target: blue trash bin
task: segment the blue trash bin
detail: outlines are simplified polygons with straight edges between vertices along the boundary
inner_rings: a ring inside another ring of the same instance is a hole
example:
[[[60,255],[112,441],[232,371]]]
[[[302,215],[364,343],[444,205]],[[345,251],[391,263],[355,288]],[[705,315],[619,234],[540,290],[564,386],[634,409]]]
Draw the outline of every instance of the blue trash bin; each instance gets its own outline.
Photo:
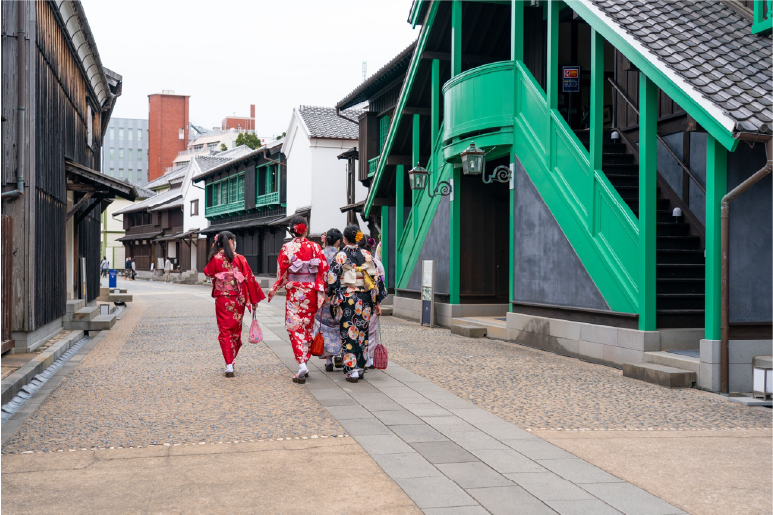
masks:
[[[109,288],[116,288],[117,286],[117,270],[113,269],[109,269]]]

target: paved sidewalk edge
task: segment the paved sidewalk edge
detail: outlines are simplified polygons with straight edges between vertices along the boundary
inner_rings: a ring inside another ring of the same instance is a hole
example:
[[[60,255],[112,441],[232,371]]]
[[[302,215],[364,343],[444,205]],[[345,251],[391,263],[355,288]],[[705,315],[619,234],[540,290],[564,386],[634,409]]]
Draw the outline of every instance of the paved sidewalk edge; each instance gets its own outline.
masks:
[[[11,374],[2,381],[2,394],[1,399],[2,405],[10,402],[23,386],[27,384],[38,374],[47,368],[63,354],[69,350],[73,345],[84,337],[85,333],[83,330],[73,330],[69,335],[53,345]]]

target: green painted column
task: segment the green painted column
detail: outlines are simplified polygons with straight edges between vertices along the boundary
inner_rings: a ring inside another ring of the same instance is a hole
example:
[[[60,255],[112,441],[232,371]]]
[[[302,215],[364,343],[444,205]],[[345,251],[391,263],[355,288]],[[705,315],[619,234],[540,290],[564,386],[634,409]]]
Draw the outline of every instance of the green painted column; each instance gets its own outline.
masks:
[[[511,58],[515,61],[522,61],[524,53],[524,0],[512,0],[511,13],[512,17],[511,24],[512,30],[511,45]]]
[[[639,120],[639,271],[638,289],[639,309],[639,330],[656,331],[656,254],[657,166],[657,112],[658,102],[656,85],[642,73],[640,73]]]
[[[440,61],[436,59],[432,60],[431,77],[431,146],[430,148],[433,168],[439,168],[439,164],[434,154],[438,136],[440,123],[440,100],[441,90],[439,70]],[[430,178],[430,182],[429,187],[433,187],[438,180],[436,176],[435,179]]]
[[[420,114],[414,114],[412,118],[412,166],[415,166],[420,160]],[[412,200],[411,215],[413,236],[414,236],[418,233],[420,215],[417,206],[417,200],[418,192],[413,190],[411,191]]]
[[[395,227],[395,277],[396,281],[395,286],[397,287],[397,281],[401,278],[402,262],[400,248],[400,240],[401,242],[404,226],[404,190],[405,174],[404,165],[397,165],[396,168],[395,186],[396,204]]]
[[[381,239],[382,263],[384,267],[385,277],[385,286],[388,287],[389,281],[389,254],[390,250],[389,245],[389,206],[382,206],[381,211]]]
[[[452,0],[451,24],[452,28],[451,55],[451,76],[453,77],[461,73],[462,69],[461,53],[462,37],[462,0]]]
[[[721,200],[727,192],[727,151],[712,135],[707,135],[707,148],[706,171],[707,184],[706,193],[706,255],[705,278],[705,339],[718,340],[722,337],[720,333],[721,321],[721,219]]]
[[[516,246],[515,215],[516,205],[515,174],[515,162],[517,158],[514,150],[515,146],[515,141],[510,154],[511,172],[513,176],[510,183],[509,198],[509,281],[508,290],[509,294],[510,312],[514,307],[511,301],[515,298],[514,286],[515,276],[515,252]],[[520,0],[513,0],[511,9],[512,17],[511,57],[513,61],[523,61],[524,51],[524,2]],[[515,101],[514,105],[518,106],[518,69],[514,66],[514,91]]]
[[[558,53],[559,31],[559,18],[560,2],[556,1],[549,1],[547,5],[547,72],[546,76],[547,82],[547,100],[549,109],[557,109],[557,103],[559,82],[558,75]]]
[[[460,199],[461,167],[454,167],[452,173],[452,186],[450,214],[450,304],[460,304],[460,283],[461,265],[460,261],[461,257],[461,208]]]
[[[596,234],[595,219],[595,208],[596,194],[594,190],[596,181],[594,175],[596,170],[602,170],[603,146],[603,114],[604,92],[604,39],[595,29],[591,29],[591,64],[590,115],[590,139],[589,152],[590,174],[588,178],[590,182],[590,198],[588,203],[587,224],[591,234]]]

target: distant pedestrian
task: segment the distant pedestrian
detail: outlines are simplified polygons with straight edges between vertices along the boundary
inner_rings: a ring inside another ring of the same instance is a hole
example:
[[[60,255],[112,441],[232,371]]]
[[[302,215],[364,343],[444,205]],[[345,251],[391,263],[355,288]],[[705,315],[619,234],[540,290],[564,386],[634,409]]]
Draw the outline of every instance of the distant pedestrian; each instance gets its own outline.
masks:
[[[319,245],[306,239],[308,232],[306,218],[296,214],[291,220],[288,230],[293,235],[293,239],[283,245],[277,259],[278,266],[277,279],[268,295],[269,303],[279,288],[285,287],[286,293],[286,304],[285,323],[296,360],[299,365],[298,373],[293,376],[293,382],[304,384],[308,375],[308,369],[306,363],[310,358],[310,348],[316,312],[323,304],[325,300],[324,292],[327,282],[328,264]]]
[[[357,225],[350,225],[345,228],[343,235],[345,247],[335,256],[334,264],[330,269],[328,281],[328,294],[340,325],[344,370],[348,382],[356,383],[363,372],[367,361],[369,341],[369,322],[372,314],[380,314],[380,304],[387,294],[381,277],[370,253],[358,245],[364,237]]]
[[[215,300],[215,306],[219,335],[218,339],[226,365],[225,377],[234,377],[234,361],[241,346],[242,321],[246,305],[249,304],[253,313],[261,299],[265,299],[265,295],[256,280],[245,258],[237,253],[235,236],[230,231],[223,231],[217,235],[209,256],[209,261],[203,271],[206,276],[213,278],[212,296]]]
[[[132,281],[134,281],[136,277],[136,262],[132,257],[131,260],[131,277]]]
[[[129,256],[125,259],[125,263],[124,274],[125,278],[129,279],[131,275],[132,265],[132,261],[130,256]]]
[[[172,263],[168,257],[165,260],[164,267],[165,283],[170,281],[170,275],[173,268]]]
[[[100,264],[101,274],[102,277],[107,277],[109,266],[109,262],[106,257],[105,255],[103,259]]]
[[[324,349],[323,354],[319,357],[326,360],[325,367],[326,371],[333,371],[334,367],[334,359],[336,368],[343,368],[341,353],[341,339],[339,323],[331,314],[330,309],[330,302],[326,294],[322,294],[325,296],[325,301],[321,308],[317,311],[316,320],[319,324],[319,331],[322,335],[324,340]],[[342,233],[337,229],[333,228],[326,232],[324,241],[325,245],[323,252],[329,267],[332,266],[335,255],[339,252],[342,242]]]

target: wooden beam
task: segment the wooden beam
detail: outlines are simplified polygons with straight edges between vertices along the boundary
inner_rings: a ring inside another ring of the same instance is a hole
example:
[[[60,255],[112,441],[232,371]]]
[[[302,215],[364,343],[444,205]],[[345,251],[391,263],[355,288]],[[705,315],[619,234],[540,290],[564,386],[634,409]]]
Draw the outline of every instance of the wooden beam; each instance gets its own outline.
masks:
[[[386,165],[402,165],[412,167],[412,156],[408,155],[392,155],[390,154],[387,158]]]
[[[70,219],[74,213],[78,211],[94,194],[94,192],[87,192],[82,199],[75,204],[66,214],[66,221]]]
[[[92,197],[95,201],[88,207],[82,212],[76,214],[75,220],[74,222],[76,226],[80,224],[91,211],[96,207],[102,205],[102,197],[98,196]]]
[[[638,279],[639,311],[639,331],[655,331],[657,327],[656,322],[656,273],[657,179],[657,87],[644,73],[640,74],[639,114],[640,126],[639,151],[639,275]]]
[[[66,190],[69,191],[92,192],[96,191],[96,186],[88,184],[66,183]]]
[[[403,116],[408,115],[414,115],[431,116],[432,112],[431,108],[419,107],[405,107],[403,111]]]

